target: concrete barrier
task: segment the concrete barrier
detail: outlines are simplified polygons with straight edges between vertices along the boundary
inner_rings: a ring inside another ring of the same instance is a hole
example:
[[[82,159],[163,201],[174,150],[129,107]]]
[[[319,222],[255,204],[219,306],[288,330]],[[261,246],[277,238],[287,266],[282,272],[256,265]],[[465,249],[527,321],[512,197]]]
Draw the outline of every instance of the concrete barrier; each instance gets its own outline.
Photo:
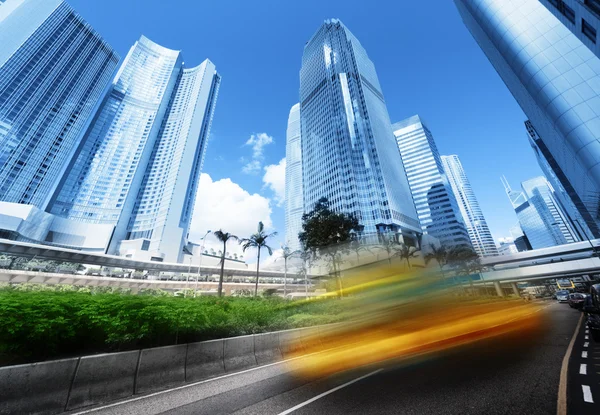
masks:
[[[253,334],[248,336],[244,336],[224,339],[224,362],[225,370],[228,372],[240,370],[258,365],[254,353],[254,338]]]
[[[293,329],[279,332],[280,344],[280,349],[284,358],[293,357],[299,353],[311,351],[315,346],[320,346],[321,343],[319,337],[319,333],[313,329],[300,328],[302,329]]]
[[[188,344],[186,364],[186,381],[191,382],[204,379],[224,373],[225,369],[224,364],[224,340],[220,339],[218,340],[208,341]]]
[[[187,344],[182,345],[170,346],[141,350],[140,359],[137,374],[135,392],[137,394],[161,390],[179,385],[185,383],[185,368],[187,349]]]
[[[258,366],[261,365],[274,362],[282,359],[282,354],[279,345],[279,332],[274,332],[272,333],[254,334],[254,352]]]
[[[129,397],[134,394],[135,379],[140,351],[135,351],[82,357],[75,375],[66,409],[71,410],[112,400]]]
[[[0,414],[56,414],[65,410],[72,381],[75,373],[79,358],[68,359],[14,366],[0,368]]]

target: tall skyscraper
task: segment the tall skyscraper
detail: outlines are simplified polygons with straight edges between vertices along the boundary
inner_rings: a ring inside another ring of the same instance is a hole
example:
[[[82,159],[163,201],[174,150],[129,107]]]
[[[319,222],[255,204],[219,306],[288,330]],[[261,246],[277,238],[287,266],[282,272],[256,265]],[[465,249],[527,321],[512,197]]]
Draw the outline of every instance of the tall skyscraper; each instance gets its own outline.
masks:
[[[593,232],[586,224],[591,223],[594,227],[595,221],[585,221],[579,211],[588,212],[584,209],[577,209],[574,203],[575,200],[579,205],[583,205],[577,194],[566,179],[562,170],[537,133],[530,121],[526,121],[525,124],[529,140],[540,167],[554,190],[554,195],[565,213],[566,217],[566,222],[570,224],[574,231],[574,237],[578,240],[583,240],[587,238],[593,238],[593,235],[599,230],[595,227]],[[567,187],[563,187],[563,182]]]
[[[193,205],[220,81],[214,65],[208,59],[196,68],[184,68],[182,53],[161,46],[142,36],[129,51],[116,76],[109,92],[74,157],[48,209],[53,214],[80,222],[114,226],[114,234],[107,252],[174,262],[181,259],[192,213]]]
[[[556,198],[553,191],[544,177],[536,177],[522,183],[522,191],[513,190],[503,177],[503,182],[507,194],[519,219],[520,227],[533,249],[537,249],[570,243],[577,241],[574,230],[567,220],[564,212]]]
[[[45,209],[64,171],[112,77],[119,61],[118,55],[71,7],[61,0],[9,0],[0,6],[0,201],[32,205],[39,209]]]
[[[419,116],[416,115],[405,120],[395,123],[392,127],[400,153],[422,230],[426,233],[438,239],[443,246],[472,248],[471,242],[456,200],[447,177],[444,171],[439,153],[432,135],[430,131]]]
[[[421,231],[398,149],[392,131],[386,105],[374,65],[356,37],[337,19],[327,20],[305,45],[300,74],[300,102],[303,191],[303,204],[306,211],[311,210],[320,198],[327,197],[335,211],[355,214],[364,228],[363,235],[371,240],[377,240],[376,234],[391,232],[400,234],[405,243],[415,245]]]
[[[571,187],[577,196],[573,202],[595,237],[599,237],[600,209],[600,59],[590,50],[592,39],[582,42],[583,36],[591,36],[591,32],[580,34],[573,31],[548,10],[558,6],[563,22],[567,19],[584,31],[582,19],[591,19],[590,14],[582,15],[566,3],[576,4],[572,1],[554,0],[543,1],[535,0],[454,0],[463,20],[531,122],[548,152],[565,178],[560,180],[565,189]],[[597,2],[585,0],[582,7],[591,12]]]
[[[495,256],[499,254],[497,247],[484,217],[469,180],[457,155],[451,155],[449,156],[441,156],[442,165],[450,183],[454,194],[456,198],[472,244],[475,251],[480,257]]]
[[[302,168],[302,157],[300,115],[300,104],[298,103],[291,108],[288,121],[286,140],[286,163],[285,212],[286,242],[292,251],[298,250],[301,248],[298,235],[302,229],[303,201]]]

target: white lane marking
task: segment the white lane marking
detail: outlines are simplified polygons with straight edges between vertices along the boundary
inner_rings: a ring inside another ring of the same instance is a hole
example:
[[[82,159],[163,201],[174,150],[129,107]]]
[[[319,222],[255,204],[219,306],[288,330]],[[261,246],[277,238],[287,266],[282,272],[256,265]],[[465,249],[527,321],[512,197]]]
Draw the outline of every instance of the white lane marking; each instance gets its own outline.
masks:
[[[557,401],[557,415],[567,415],[567,382],[569,362],[573,349],[574,344],[577,337],[580,331],[583,319],[583,313],[579,319],[564,357],[563,358],[561,366],[559,387]]]
[[[587,335],[585,335],[585,340],[589,340],[589,336]]]
[[[278,414],[279,415],[286,415],[291,413],[317,400],[338,390],[364,379],[382,371],[384,369],[379,369],[374,371],[353,380],[332,389],[314,397],[291,408]]]
[[[583,346],[585,348],[587,348],[589,346],[589,342],[585,342]]]
[[[594,403],[594,402],[590,387],[586,385],[582,385],[582,386],[584,401],[590,403]]]
[[[583,351],[581,356],[582,358],[586,358],[588,357],[588,353],[587,351]]]
[[[587,364],[580,364],[580,369],[579,373],[583,375],[587,375]]]

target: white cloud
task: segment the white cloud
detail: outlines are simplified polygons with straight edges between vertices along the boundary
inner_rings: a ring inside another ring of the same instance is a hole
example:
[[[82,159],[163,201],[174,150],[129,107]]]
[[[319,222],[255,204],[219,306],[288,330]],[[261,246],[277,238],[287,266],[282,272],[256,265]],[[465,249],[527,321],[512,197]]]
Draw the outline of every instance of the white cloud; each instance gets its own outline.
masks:
[[[285,200],[285,181],[286,159],[282,158],[278,164],[270,165],[264,167],[265,173],[263,177],[263,182],[265,187],[267,187],[273,191],[275,195],[274,200],[277,204],[277,206],[281,207]]]
[[[241,238],[247,237],[256,231],[258,222],[262,220],[266,229],[272,231],[273,225],[271,217],[272,212],[269,199],[257,194],[251,194],[228,178],[215,181],[206,173],[202,173],[199,184],[195,208],[190,230],[190,240],[198,243],[207,230],[215,231],[221,229],[225,232],[229,232]],[[205,249],[222,250],[222,245],[213,235],[206,238]],[[236,242],[228,243],[228,252],[242,254],[242,249]],[[253,252],[247,252],[243,255],[249,260],[254,256]]]
[[[256,134],[252,134],[245,144],[247,146],[252,146],[252,160],[245,165],[242,170],[244,173],[251,174],[255,174],[259,172],[262,168],[262,163],[264,159],[264,147],[274,142],[273,137],[265,133],[260,133]]]

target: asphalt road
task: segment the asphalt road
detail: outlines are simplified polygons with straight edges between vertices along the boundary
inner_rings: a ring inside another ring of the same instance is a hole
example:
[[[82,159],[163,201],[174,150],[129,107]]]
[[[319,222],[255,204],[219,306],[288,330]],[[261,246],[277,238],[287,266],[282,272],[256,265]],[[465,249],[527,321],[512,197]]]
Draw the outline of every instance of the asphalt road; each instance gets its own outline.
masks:
[[[171,415],[232,414],[244,415],[255,414],[297,415],[306,414],[484,414],[556,414],[561,366],[579,320],[580,312],[571,309],[565,304],[550,303],[544,312],[546,324],[530,332],[528,336],[519,336],[504,342],[493,340],[448,355],[394,367],[365,368],[314,381],[295,378],[286,363],[279,363],[156,394],[136,398],[83,413],[106,414],[167,414]],[[568,405],[570,414],[600,414],[600,404],[585,402],[576,354],[580,357],[585,338],[585,327],[584,323],[574,345],[569,370]],[[588,361],[597,357],[600,369],[600,347],[594,348],[590,343],[587,348],[594,351],[595,355],[589,354]],[[597,397],[600,402],[600,392],[595,392]]]

